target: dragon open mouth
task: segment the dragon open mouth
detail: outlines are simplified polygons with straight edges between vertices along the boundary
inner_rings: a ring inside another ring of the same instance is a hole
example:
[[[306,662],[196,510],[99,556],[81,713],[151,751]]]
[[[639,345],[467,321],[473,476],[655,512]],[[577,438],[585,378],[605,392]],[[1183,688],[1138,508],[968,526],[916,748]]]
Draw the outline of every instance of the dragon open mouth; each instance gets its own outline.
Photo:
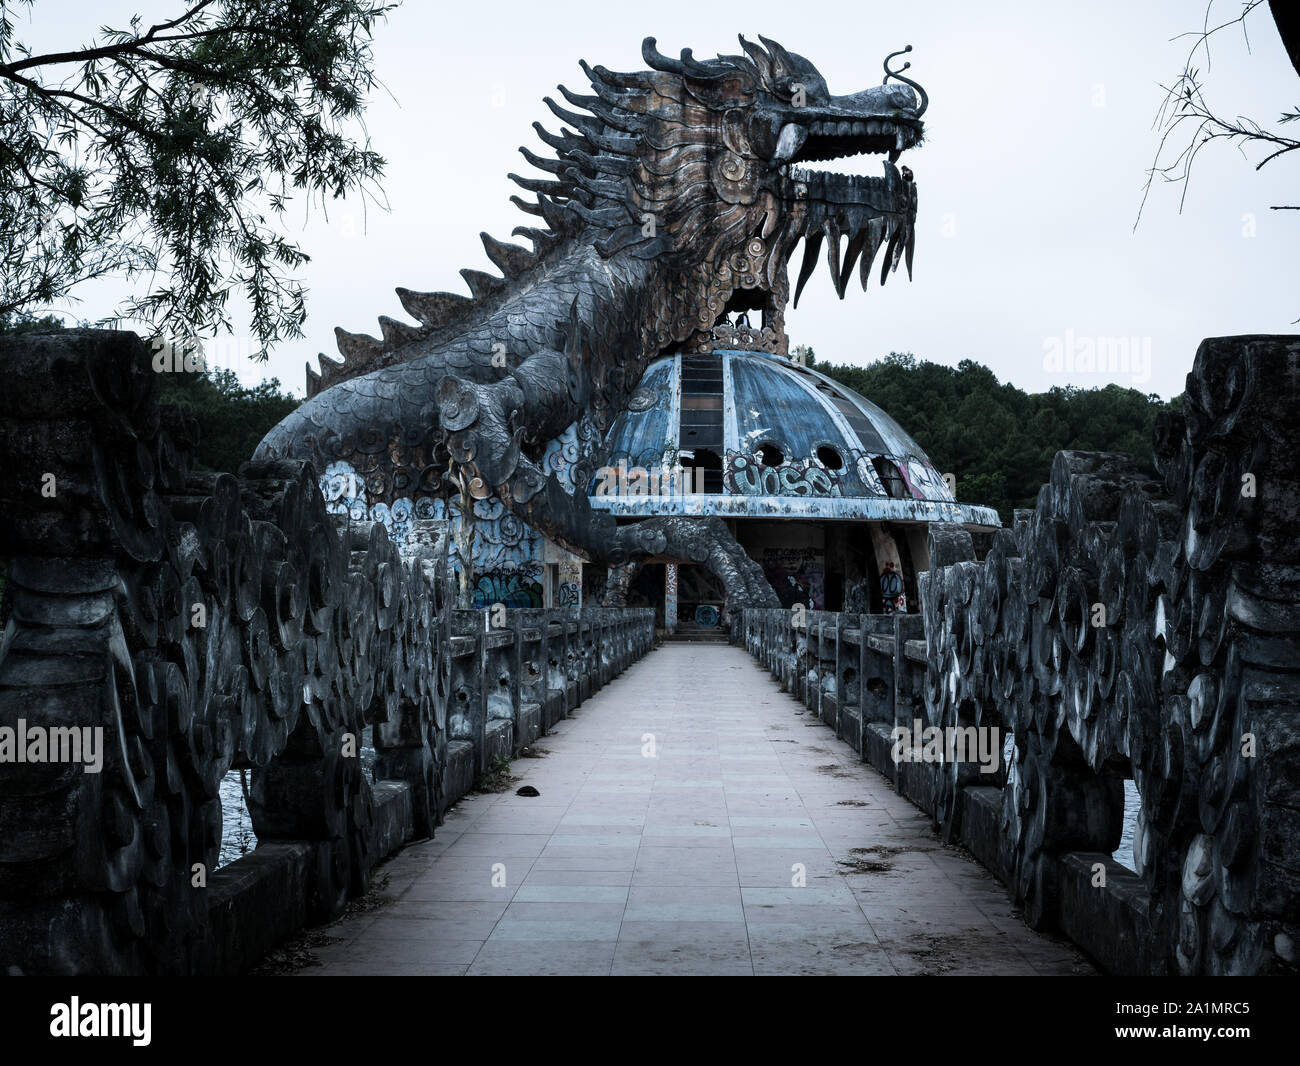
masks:
[[[827,161],[863,154],[890,154],[892,161],[896,161],[897,155],[920,140],[916,124],[879,118],[850,120],[829,118],[824,120],[815,120],[803,126],[802,146],[789,162],[806,162]],[[798,133],[785,134],[783,129],[783,136],[789,140],[800,138]]]
[[[864,291],[879,249],[885,248],[880,281],[903,260],[910,276],[915,237],[916,192],[909,169],[895,166],[902,152],[920,143],[923,135],[922,117],[929,103],[924,88],[902,74],[911,63],[893,69],[890,61],[910,51],[910,45],[885,57],[883,84],[844,97],[830,94],[820,76],[798,56],[782,53],[792,73],[785,87],[805,86],[807,107],[792,96],[791,105],[780,110],[771,162],[780,168],[788,197],[804,205],[801,233],[806,245],[794,293],[795,307],[824,243],[829,267],[838,296],[842,299],[853,270],[857,266]],[[883,178],[813,169],[806,165],[872,155],[886,155]]]
[[[864,292],[880,248],[886,248],[880,271],[880,285],[900,261],[905,261],[909,278],[915,245],[915,214],[918,200],[909,169],[899,170],[893,161],[901,149],[888,149],[892,159],[884,163],[884,177],[827,172],[790,164],[787,175],[798,199],[806,200],[807,210],[803,236],[803,259],[794,290],[794,308],[799,306],[801,292],[814,271],[823,243],[827,249],[827,264],[836,293],[843,299],[855,266]],[[813,147],[828,154],[823,156],[807,155],[808,159],[829,160],[861,155],[861,151],[849,151],[853,144],[842,141]]]

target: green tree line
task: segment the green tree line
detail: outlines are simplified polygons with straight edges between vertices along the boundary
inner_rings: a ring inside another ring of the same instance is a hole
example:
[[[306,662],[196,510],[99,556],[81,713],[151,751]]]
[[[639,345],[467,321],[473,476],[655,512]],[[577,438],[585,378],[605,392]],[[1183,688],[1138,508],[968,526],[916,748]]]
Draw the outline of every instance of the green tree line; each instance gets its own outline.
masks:
[[[214,471],[237,472],[241,464],[247,462],[266,432],[300,404],[300,400],[282,391],[278,378],[265,380],[253,387],[244,387],[232,370],[216,370],[203,373],[170,373],[160,375],[160,404],[181,406],[197,421],[200,438],[193,455],[194,468]]]
[[[1032,507],[1058,450],[1071,449],[1126,452],[1134,456],[1146,469],[1151,469],[1152,433],[1157,412],[1180,405],[1181,397],[1165,403],[1159,396],[1112,384],[1097,388],[1057,387],[1042,393],[1027,393],[1009,383],[1002,383],[988,367],[967,358],[953,368],[897,352],[864,367],[815,361],[816,370],[860,393],[887,412],[911,435],[941,471],[955,474],[959,500],[996,508],[1005,524],[1011,524],[1013,509]]]
[[[257,445],[269,430],[301,403],[299,399],[283,391],[278,378],[267,379],[252,387],[242,386],[236,373],[230,370],[212,370],[205,372],[159,373],[159,404],[182,407],[197,423],[199,438],[192,454],[192,465],[194,469],[224,472],[237,472],[241,464],[248,461]],[[0,334],[32,334],[69,328],[69,324],[55,314],[38,316],[0,313]],[[89,323],[79,322],[77,328],[89,328]]]

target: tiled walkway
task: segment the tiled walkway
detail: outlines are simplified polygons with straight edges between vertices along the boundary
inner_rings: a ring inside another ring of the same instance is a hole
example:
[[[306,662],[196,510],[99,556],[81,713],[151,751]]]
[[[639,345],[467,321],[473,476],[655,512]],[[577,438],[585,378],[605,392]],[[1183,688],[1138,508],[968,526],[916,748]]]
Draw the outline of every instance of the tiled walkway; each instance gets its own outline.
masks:
[[[1004,889],[961,851],[939,845],[924,817],[769,678],[743,650],[722,645],[670,644],[631,667],[538,742],[545,757],[516,760],[511,769],[519,778],[506,793],[469,796],[450,813],[434,840],[410,847],[380,870],[388,876],[386,905],[325,930],[336,941],[316,951],[323,964],[304,974],[1062,974],[1094,972],[1066,943],[1034,934],[1014,915]],[[531,799],[514,794],[525,783],[541,792]]]

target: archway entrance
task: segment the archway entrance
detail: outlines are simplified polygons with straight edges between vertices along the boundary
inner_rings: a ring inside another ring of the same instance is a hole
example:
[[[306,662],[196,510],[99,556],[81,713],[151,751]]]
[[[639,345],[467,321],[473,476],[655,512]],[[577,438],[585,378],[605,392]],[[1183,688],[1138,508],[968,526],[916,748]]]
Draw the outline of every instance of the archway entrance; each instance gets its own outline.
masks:
[[[700,630],[716,630],[721,624],[726,603],[726,595],[721,580],[702,566],[691,564],[679,564],[677,568],[678,580],[677,598],[678,602],[678,631],[695,629]]]

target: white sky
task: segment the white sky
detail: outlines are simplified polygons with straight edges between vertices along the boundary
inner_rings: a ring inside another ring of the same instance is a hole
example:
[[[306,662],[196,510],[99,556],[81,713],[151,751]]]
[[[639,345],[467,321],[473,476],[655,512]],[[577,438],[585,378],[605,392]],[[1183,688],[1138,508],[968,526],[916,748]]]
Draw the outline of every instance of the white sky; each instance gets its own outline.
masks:
[[[273,375],[301,394],[304,361],[334,350],[333,326],[378,335],[377,315],[404,318],[393,287],[464,292],[459,267],[490,269],[477,235],[483,229],[502,239],[526,219],[507,199],[517,189],[505,174],[530,172],[516,146],[543,151],[530,123],[559,126],[540,100],[560,83],[587,92],[578,57],[616,69],[641,69],[640,40],[652,34],[667,55],[689,45],[698,56],[737,52],[736,34],[769,36],[815,62],[836,94],[879,84],[883,55],[911,42],[913,75],[930,93],[926,144],[901,158],[914,170],[920,195],[914,282],[901,274],[863,294],[854,282],[841,304],[822,265],[786,322],[793,343],[811,344],[821,359],[865,364],[895,349],[949,365],[971,357],[1027,391],[1117,381],[1168,396],[1180,391],[1200,339],[1214,334],[1295,332],[1300,305],[1293,267],[1300,212],[1269,211],[1270,204],[1297,203],[1295,157],[1283,157],[1259,173],[1229,145],[1212,145],[1201,158],[1181,216],[1178,186],[1156,186],[1136,233],[1133,227],[1158,136],[1151,127],[1164,84],[1176,77],[1191,41],[1170,39],[1202,24],[1202,0],[1096,0],[1092,3],[917,0],[853,4],[754,0],[742,6],[665,0],[644,6],[554,0],[448,4],[409,0],[376,32],[375,70],[392,95],[376,95],[366,117],[373,146],[387,158],[388,213],[339,204],[303,223],[303,209],[289,212],[290,232],[310,254],[307,338],[281,345],[267,366],[239,365],[245,381]],[[1208,98],[1225,115],[1247,114],[1267,126],[1300,103],[1300,87],[1265,8],[1250,16],[1252,55],[1237,30],[1223,31],[1213,48]],[[40,48],[86,43],[101,24],[124,25],[132,12],[173,15],[182,1],[43,2],[16,35]],[[1053,339],[1134,338],[1150,356],[1150,374],[1049,372],[1043,362]],[[93,319],[112,310],[123,288],[105,283],[81,290],[73,315]],[[1217,0],[1213,23],[1237,14],[1234,0]],[[879,158],[853,160],[852,168],[879,174]]]

